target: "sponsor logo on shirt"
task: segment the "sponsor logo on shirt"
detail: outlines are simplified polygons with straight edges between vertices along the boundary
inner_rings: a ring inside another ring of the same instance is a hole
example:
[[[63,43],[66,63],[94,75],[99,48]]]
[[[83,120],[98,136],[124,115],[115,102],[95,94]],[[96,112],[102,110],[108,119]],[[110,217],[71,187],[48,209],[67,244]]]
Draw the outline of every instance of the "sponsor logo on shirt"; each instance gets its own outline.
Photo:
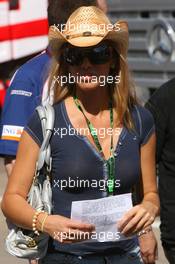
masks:
[[[6,140],[10,140],[19,141],[24,127],[19,126],[5,125],[3,127],[2,135],[1,139]]]
[[[13,95],[19,95],[23,96],[30,97],[32,96],[32,92],[30,92],[22,90],[12,90],[10,94]]]

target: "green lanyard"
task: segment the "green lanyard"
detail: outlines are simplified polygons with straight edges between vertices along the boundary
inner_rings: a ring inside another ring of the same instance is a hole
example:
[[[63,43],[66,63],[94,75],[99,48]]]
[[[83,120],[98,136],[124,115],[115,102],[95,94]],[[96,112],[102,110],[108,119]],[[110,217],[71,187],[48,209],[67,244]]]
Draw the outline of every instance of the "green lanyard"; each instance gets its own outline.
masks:
[[[108,188],[108,192],[111,196],[113,194],[114,190],[115,169],[115,161],[113,143],[113,133],[112,133],[111,137],[110,154],[110,158],[107,160],[106,160],[108,172],[108,185],[107,183]],[[74,95],[74,101],[79,110],[83,113],[92,137],[95,144],[103,158],[104,160],[105,158],[105,157],[100,143],[98,138],[96,129],[94,128],[92,124],[86,116],[82,108],[76,95]],[[112,104],[110,101],[110,126],[112,129],[113,132],[113,112]]]

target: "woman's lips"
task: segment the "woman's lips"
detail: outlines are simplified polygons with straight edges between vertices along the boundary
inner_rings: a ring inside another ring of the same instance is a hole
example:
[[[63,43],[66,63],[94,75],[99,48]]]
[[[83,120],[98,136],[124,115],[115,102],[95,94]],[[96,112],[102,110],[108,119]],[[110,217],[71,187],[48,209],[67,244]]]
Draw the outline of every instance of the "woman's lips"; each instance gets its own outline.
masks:
[[[94,76],[96,76],[92,73],[79,73],[79,76],[83,81],[88,82],[86,81],[91,81],[93,77]]]

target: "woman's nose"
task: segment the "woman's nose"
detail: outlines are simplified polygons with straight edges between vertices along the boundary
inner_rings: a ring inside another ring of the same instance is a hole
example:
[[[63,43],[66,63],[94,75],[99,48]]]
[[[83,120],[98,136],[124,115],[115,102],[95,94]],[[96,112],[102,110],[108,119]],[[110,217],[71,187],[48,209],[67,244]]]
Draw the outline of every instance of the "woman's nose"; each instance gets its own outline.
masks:
[[[92,65],[90,61],[87,57],[84,57],[83,62],[81,66],[82,66],[82,68],[86,69],[91,67]]]

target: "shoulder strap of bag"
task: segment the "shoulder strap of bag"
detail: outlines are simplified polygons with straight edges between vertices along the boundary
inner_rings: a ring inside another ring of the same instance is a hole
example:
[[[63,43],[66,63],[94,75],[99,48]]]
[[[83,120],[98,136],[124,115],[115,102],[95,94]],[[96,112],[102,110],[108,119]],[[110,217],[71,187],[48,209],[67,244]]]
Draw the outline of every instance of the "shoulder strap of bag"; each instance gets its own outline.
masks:
[[[49,104],[45,105],[47,106],[38,106],[36,109],[40,118],[41,122],[43,137],[43,142],[41,146],[39,154],[37,163],[36,168],[37,171],[41,170],[44,165],[45,162],[50,169],[51,165],[51,150],[49,142],[54,128],[55,114],[53,106],[52,106]]]

